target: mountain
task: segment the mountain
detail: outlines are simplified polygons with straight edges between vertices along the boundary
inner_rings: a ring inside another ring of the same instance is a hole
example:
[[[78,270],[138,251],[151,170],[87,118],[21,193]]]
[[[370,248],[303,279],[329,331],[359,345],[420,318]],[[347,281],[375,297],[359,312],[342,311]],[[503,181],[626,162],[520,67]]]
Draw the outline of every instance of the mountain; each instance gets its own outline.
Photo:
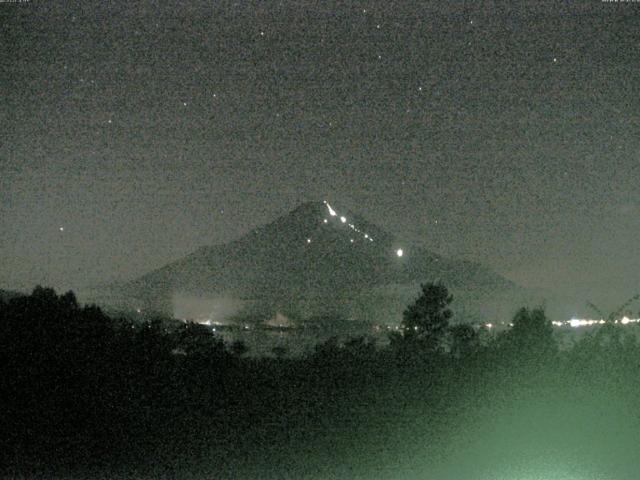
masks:
[[[391,324],[398,320],[404,307],[414,299],[421,281],[442,280],[453,293],[458,313],[468,319],[482,319],[495,314],[496,305],[500,310],[507,299],[521,298],[522,288],[478,263],[442,257],[418,245],[407,244],[356,214],[337,208],[325,202],[311,202],[302,204],[285,216],[251,231],[239,239],[226,244],[203,247],[179,260],[122,285],[112,287],[107,295],[111,302],[121,302],[131,307],[158,310],[184,317],[206,316],[221,319],[232,317],[282,312],[290,316],[305,318],[330,314]]]

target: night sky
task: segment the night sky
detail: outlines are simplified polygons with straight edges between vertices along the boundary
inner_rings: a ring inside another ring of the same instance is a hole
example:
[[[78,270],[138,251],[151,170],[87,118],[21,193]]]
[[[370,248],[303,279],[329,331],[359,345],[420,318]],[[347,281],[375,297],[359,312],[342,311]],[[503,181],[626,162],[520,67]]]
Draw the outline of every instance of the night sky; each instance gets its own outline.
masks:
[[[591,300],[618,301],[637,293],[640,264],[640,78],[640,3],[576,2],[525,2],[263,1],[35,1],[0,4],[2,54],[0,62],[0,288],[30,289],[37,283],[65,288],[134,277],[208,244],[226,242],[293,209],[299,202],[328,199],[336,208],[352,209],[406,241],[417,241],[442,254],[477,260],[525,286],[541,286]]]

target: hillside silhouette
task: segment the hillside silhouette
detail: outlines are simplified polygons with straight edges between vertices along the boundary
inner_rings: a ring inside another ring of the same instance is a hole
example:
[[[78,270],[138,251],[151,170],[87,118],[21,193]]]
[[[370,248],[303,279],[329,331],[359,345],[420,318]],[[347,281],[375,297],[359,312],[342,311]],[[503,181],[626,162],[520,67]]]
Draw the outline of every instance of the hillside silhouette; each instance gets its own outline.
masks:
[[[175,295],[206,298],[226,297],[268,309],[304,318],[339,312],[343,317],[382,323],[393,323],[399,320],[398,312],[415,294],[421,281],[444,281],[457,296],[459,313],[463,311],[470,318],[481,319],[500,309],[510,311],[523,301],[525,290],[478,263],[446,258],[418,245],[407,244],[358,215],[323,202],[303,203],[288,214],[249,232],[237,240],[221,245],[203,247],[183,258],[122,285],[114,286],[96,299],[103,303],[125,303],[132,307],[175,313]],[[402,249],[402,258],[397,255],[398,249]]]

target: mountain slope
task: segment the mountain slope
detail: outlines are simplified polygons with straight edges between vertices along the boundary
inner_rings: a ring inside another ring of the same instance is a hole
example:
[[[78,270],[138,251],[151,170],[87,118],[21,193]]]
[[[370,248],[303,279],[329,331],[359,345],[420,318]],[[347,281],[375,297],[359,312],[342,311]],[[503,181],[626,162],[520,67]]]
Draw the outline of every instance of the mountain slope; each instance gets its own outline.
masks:
[[[444,258],[417,245],[402,244],[393,236],[355,214],[336,210],[325,202],[304,203],[288,214],[271,223],[255,229],[233,242],[199,249],[186,257],[125,284],[114,295],[144,308],[174,311],[176,294],[193,298],[230,298],[308,317],[330,311],[353,317],[358,310],[364,312],[381,301],[383,305],[409,301],[415,293],[420,282],[439,279],[468,303],[480,303],[497,294],[513,294],[519,289],[514,284],[477,263]],[[396,317],[402,310],[402,305],[393,306]]]

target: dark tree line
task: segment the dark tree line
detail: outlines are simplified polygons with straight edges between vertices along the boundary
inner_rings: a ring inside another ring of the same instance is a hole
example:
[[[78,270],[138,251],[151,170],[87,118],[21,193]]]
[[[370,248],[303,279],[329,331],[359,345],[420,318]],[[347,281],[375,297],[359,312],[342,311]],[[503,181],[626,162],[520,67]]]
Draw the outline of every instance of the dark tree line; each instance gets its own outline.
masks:
[[[207,327],[191,323],[175,325],[160,318],[140,324],[106,315],[96,306],[80,306],[72,292],[58,296],[52,289],[37,287],[31,294],[0,303],[0,390],[4,403],[0,416],[0,462],[8,476],[34,476],[36,472],[132,469],[154,477],[159,469],[193,468],[194,459],[205,457],[205,467],[217,478],[254,478],[259,467],[261,478],[277,477],[283,465],[295,472],[358,461],[358,469],[379,468],[399,454],[392,448],[387,454],[371,453],[398,433],[398,424],[409,425],[395,441],[405,452],[415,447],[415,438],[435,434],[463,407],[472,411],[499,391],[519,388],[537,382],[548,385],[613,383],[634,395],[640,392],[637,380],[640,348],[633,333],[610,323],[561,351],[543,309],[521,309],[514,315],[513,327],[496,335],[464,324],[454,324],[450,306],[454,299],[443,284],[424,284],[417,300],[404,311],[401,331],[392,336],[389,346],[379,346],[368,337],[355,337],[343,342],[333,339],[323,343],[303,357],[291,358],[281,351],[265,359],[250,357],[243,343],[226,344]],[[428,429],[411,431],[415,415],[427,419]]]

